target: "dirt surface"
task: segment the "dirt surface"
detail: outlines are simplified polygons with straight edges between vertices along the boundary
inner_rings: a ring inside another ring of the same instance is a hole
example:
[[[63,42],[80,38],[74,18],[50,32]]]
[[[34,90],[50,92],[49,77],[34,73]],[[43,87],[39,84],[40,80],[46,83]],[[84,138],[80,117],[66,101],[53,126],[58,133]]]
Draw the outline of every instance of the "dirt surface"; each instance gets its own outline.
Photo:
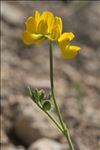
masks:
[[[100,1],[44,1],[2,1],[1,6],[1,72],[1,140],[2,150],[64,150],[68,149],[68,144],[66,147],[66,141],[62,135],[55,127],[51,122],[35,105],[27,95],[27,86],[30,85],[34,90],[35,88],[44,89],[47,93],[50,91],[49,74],[49,51],[48,40],[39,46],[31,45],[33,46],[26,46],[21,39],[21,34],[25,27],[25,21],[27,17],[33,15],[36,10],[42,11],[47,10],[53,11],[55,15],[62,17],[64,31],[70,32],[69,31],[73,32],[76,36],[74,40],[74,44],[80,45],[81,50],[77,57],[71,60],[67,60],[63,59],[61,55],[60,50],[56,44],[53,45],[54,51],[54,65],[55,87],[57,100],[60,106],[62,113],[63,117],[69,128],[72,139],[76,150],[100,150],[100,19]],[[42,146],[46,142],[47,147],[43,148]],[[40,148],[38,142],[39,139]]]

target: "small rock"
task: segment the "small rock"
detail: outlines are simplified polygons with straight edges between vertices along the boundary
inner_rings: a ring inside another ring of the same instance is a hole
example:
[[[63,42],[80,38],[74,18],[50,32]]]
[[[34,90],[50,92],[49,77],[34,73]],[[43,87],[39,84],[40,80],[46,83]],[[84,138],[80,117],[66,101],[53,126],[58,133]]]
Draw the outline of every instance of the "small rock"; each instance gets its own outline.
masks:
[[[56,139],[59,138],[59,137],[61,134],[57,129],[52,126],[52,121],[50,121],[46,115],[37,108],[37,106],[32,103],[30,103],[26,105],[24,103],[23,106],[19,107],[21,106],[19,104],[18,109],[16,107],[17,114],[15,119],[14,128],[16,135],[17,133],[18,138],[20,138],[26,145],[30,145],[31,143],[39,138],[44,137]],[[30,102],[30,100],[28,101]]]
[[[45,89],[49,89],[49,87],[50,81],[45,79],[41,80],[42,79],[37,79],[36,77],[36,79],[32,77],[29,78],[28,77],[26,83],[31,86],[33,87],[31,88],[36,88],[37,86],[38,89],[42,89],[40,88]]]
[[[17,150],[24,150],[26,149],[22,146],[17,146]]]
[[[53,140],[44,138],[42,139],[41,139],[37,141],[30,146],[28,150],[69,150],[65,148],[64,145],[61,144]]]
[[[0,139],[0,143],[3,144],[8,144],[9,142],[9,140],[5,132],[5,130],[1,129]]]
[[[66,66],[66,64],[62,66],[62,70],[71,81],[77,81],[78,79],[78,82],[81,78],[81,77],[78,71],[75,70],[77,69],[75,69],[70,65],[67,64]]]
[[[1,146],[1,149],[4,150],[17,150],[16,147],[15,147],[11,144],[7,145],[5,145]]]
[[[14,25],[18,25],[22,23],[23,18],[23,14],[21,10],[17,7],[13,5],[8,4],[4,2],[2,2],[1,12],[3,19],[7,21],[9,23]]]

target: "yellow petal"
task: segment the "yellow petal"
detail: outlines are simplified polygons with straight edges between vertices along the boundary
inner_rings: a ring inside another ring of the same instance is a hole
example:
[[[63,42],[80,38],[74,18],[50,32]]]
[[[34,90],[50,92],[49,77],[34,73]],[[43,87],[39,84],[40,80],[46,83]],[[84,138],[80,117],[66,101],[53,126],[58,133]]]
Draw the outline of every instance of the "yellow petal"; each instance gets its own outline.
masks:
[[[60,33],[61,35],[62,31],[62,19],[61,18],[56,16],[55,19],[55,23],[58,27],[59,25]]]
[[[80,49],[80,47],[76,46],[70,46],[64,49],[61,49],[62,54],[64,58],[70,59],[75,57]]]
[[[80,48],[79,46],[75,46],[71,45],[69,48],[70,51],[77,52],[81,49]]]
[[[48,27],[48,31],[49,33],[52,29],[54,25],[54,21],[55,21],[53,13],[49,11],[44,11],[42,14],[41,18],[43,18],[47,23]]]
[[[31,16],[31,17],[28,18],[26,22],[26,30],[31,33],[35,33],[36,31],[36,22],[35,18]]]
[[[38,20],[39,21],[41,17],[39,11],[36,11],[35,14],[35,19],[37,22],[38,24]]]
[[[50,36],[48,38],[50,37],[51,40],[57,40],[59,38],[60,34],[60,30],[59,26],[60,25],[56,26],[52,29]]]
[[[33,43],[37,45],[38,45],[44,42],[46,39],[45,37],[41,37],[40,39],[36,40],[35,39]]]
[[[47,32],[48,29],[47,22],[43,20],[41,20],[38,25],[37,29],[37,33],[44,35],[47,34],[48,30]]]
[[[31,45],[33,42],[33,38],[32,38],[30,33],[26,31],[25,30],[22,34],[22,38],[25,44],[27,45]]]
[[[65,40],[60,41],[59,39],[58,41],[60,48],[60,49],[64,50],[68,47],[70,46],[70,41],[65,39]]]
[[[70,41],[75,37],[73,33],[71,32],[66,32],[62,34],[58,40],[58,42],[67,41],[65,42]]]
[[[22,38],[24,42],[26,45],[37,44],[37,45],[40,44],[46,40],[46,37],[43,36],[39,34],[30,34],[29,32],[25,31],[22,33]]]
[[[33,41],[34,44],[38,45],[42,43],[46,40],[46,37],[45,37],[40,34],[33,34],[31,35],[34,40]]]

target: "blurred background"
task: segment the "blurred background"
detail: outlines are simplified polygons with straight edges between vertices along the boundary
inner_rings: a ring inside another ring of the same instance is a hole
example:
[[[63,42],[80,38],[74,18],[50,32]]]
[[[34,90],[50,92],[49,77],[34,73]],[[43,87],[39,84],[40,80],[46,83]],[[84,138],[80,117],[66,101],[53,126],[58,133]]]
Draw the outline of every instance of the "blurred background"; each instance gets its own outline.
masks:
[[[33,46],[25,46],[20,36],[25,28],[25,22],[28,17],[34,15],[36,10],[42,11],[47,10],[52,11],[56,15],[61,17],[63,21],[63,31],[73,32],[76,36],[72,43],[80,46],[81,50],[76,58],[68,60],[62,58],[59,47],[55,44],[53,45],[54,51],[54,70],[55,82],[56,96],[62,112],[63,117],[69,128],[72,139],[76,150],[100,150],[100,1],[74,1],[68,0],[56,1],[44,0],[24,1],[19,0],[17,1],[2,1],[1,4],[1,69],[1,117],[1,146],[2,150],[69,150],[64,137],[62,135],[50,120],[37,107],[31,100],[27,94],[27,86],[30,85],[33,89],[37,88],[46,90],[47,95],[50,90],[49,75],[49,52],[48,40],[39,46],[31,45]]]

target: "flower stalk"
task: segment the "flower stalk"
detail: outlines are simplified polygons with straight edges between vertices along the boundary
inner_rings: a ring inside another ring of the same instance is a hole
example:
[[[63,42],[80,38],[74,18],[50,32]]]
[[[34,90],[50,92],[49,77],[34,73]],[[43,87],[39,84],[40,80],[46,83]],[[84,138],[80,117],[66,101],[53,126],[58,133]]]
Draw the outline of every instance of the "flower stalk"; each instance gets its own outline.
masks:
[[[62,130],[61,131],[66,138],[70,148],[70,150],[74,150],[74,147],[71,140],[68,129],[65,125],[63,121],[61,113],[58,105],[56,101],[54,90],[54,86],[53,73],[53,55],[52,42],[50,41],[49,55],[50,59],[50,77],[51,91],[52,97],[55,107],[59,120],[60,124],[62,128]]]

